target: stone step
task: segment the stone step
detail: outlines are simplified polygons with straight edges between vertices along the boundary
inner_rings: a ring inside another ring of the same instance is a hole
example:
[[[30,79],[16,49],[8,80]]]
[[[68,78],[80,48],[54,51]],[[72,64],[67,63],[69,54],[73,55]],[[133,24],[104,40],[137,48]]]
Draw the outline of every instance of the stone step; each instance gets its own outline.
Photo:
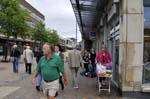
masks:
[[[145,92],[150,92],[150,83],[148,84],[143,84],[142,87],[142,91]]]

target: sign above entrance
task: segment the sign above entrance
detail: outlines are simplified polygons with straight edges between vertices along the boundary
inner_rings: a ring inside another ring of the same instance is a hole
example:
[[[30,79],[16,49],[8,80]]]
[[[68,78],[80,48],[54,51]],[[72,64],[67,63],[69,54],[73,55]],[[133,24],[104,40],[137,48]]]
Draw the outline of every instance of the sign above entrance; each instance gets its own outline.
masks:
[[[96,39],[96,32],[90,32],[89,37],[91,39]]]

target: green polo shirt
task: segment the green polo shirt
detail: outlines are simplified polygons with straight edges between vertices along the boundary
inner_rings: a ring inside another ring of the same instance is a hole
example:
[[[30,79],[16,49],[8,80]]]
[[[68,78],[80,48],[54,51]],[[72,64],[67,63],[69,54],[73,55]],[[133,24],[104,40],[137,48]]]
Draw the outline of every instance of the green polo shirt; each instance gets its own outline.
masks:
[[[37,66],[36,71],[40,73],[41,73],[42,76],[44,80],[48,80],[49,81],[54,80],[58,78],[59,78],[60,74],[60,72],[64,72],[64,66],[60,57],[61,56],[58,56],[54,54],[52,54],[52,56],[48,59],[44,56],[41,58]]]

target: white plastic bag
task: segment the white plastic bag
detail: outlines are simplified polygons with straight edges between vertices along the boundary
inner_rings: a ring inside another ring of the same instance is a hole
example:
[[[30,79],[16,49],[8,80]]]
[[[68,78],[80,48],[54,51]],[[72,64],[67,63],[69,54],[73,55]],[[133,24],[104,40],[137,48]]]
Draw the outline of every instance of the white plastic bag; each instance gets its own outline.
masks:
[[[98,63],[96,66],[97,73],[100,75],[101,74],[105,74],[106,72],[106,67],[103,65]]]

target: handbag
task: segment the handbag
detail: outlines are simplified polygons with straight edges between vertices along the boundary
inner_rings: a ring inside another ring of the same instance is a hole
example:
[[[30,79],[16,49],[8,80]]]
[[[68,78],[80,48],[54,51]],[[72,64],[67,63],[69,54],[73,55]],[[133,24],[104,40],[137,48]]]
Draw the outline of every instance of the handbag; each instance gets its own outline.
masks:
[[[108,62],[108,63],[103,64],[106,66],[112,66],[112,62]]]
[[[13,62],[14,62],[14,57],[10,57],[10,61]]]
[[[24,62],[27,63],[27,59],[25,58],[24,57]]]
[[[112,62],[109,62],[102,65],[106,66],[107,71],[108,70],[112,70]]]
[[[14,48],[11,52],[10,58],[10,62],[14,62]]]
[[[27,63],[26,54],[26,49],[25,51],[25,55],[24,62]]]

